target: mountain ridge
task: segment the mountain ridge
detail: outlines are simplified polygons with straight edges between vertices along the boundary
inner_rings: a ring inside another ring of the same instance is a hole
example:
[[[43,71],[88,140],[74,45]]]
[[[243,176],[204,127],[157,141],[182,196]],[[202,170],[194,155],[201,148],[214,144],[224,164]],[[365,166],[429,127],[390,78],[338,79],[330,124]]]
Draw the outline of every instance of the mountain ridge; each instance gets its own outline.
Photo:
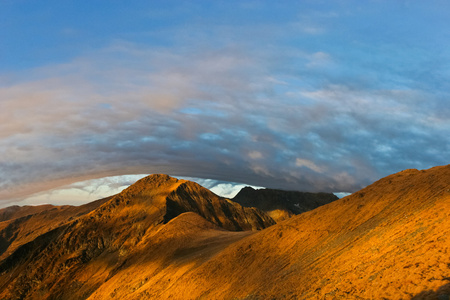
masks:
[[[444,299],[450,295],[450,165],[423,170],[407,170],[385,177],[351,195],[258,230],[244,216],[244,209],[194,184],[164,176],[149,177],[107,201],[97,208],[18,248],[10,258],[0,262],[0,297],[7,299],[23,298],[32,299],[298,299]],[[230,231],[246,219],[246,231]],[[167,210],[166,202],[171,207],[171,200],[178,205],[169,209],[169,217],[165,218]],[[232,213],[223,213],[224,204]],[[207,203],[214,203],[210,210]]]

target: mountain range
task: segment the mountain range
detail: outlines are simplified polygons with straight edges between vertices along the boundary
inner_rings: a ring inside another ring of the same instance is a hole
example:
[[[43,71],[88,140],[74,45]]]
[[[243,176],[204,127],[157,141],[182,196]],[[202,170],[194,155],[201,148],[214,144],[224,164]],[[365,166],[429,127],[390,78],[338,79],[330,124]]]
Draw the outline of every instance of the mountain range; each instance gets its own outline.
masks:
[[[440,299],[450,299],[450,165],[423,170],[406,170],[386,177],[349,196],[339,199],[331,194],[245,188],[232,199],[223,198],[195,183],[160,174],[145,177],[116,195],[81,206],[61,206],[11,207],[0,210],[0,299]]]

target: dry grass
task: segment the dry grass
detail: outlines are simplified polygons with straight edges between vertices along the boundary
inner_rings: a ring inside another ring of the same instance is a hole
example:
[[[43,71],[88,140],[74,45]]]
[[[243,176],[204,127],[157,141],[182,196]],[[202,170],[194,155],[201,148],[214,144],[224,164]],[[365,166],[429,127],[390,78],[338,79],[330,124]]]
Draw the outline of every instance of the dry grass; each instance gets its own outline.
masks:
[[[165,185],[160,181],[151,183],[153,188],[145,189],[147,182],[142,182],[84,217],[62,229],[50,243],[50,248],[26,256],[28,261],[17,264],[0,275],[0,296],[6,299],[28,289],[28,299],[412,299],[441,299],[450,294],[450,165],[424,171],[410,170],[389,176],[352,195],[289,219],[261,231],[230,232],[192,212],[183,213],[167,222],[155,223],[154,217],[162,217],[159,204],[179,186],[178,181]],[[26,269],[35,275],[25,276]]]

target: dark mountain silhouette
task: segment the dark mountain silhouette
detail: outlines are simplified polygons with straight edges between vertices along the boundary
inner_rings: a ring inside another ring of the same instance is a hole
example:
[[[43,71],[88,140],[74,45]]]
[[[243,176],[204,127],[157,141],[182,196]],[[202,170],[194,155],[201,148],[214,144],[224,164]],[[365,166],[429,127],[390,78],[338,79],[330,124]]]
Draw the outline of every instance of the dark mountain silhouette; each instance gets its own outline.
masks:
[[[293,216],[316,208],[329,203],[338,199],[338,197],[331,193],[314,193],[291,191],[285,191],[273,189],[260,189],[256,190],[250,187],[244,187],[232,200],[246,207],[256,207],[264,211],[276,221],[278,222],[284,220]]]

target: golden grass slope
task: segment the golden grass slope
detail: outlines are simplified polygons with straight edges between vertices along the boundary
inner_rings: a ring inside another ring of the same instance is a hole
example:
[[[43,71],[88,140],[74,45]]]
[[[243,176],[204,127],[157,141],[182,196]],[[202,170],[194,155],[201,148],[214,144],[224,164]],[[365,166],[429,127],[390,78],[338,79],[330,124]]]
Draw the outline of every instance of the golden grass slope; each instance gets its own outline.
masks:
[[[408,170],[389,176],[350,196],[300,215],[235,242],[205,261],[188,260],[183,266],[172,264],[170,259],[166,266],[144,275],[146,269],[135,265],[130,266],[129,272],[123,270],[112,277],[115,283],[98,289],[90,299],[188,299],[412,299],[445,299],[450,293],[450,239],[450,165],[424,171]],[[136,273],[144,276],[144,282],[139,282],[131,275]],[[125,289],[121,282],[129,282]],[[196,251],[191,249],[190,255],[195,255]]]
[[[259,231],[228,231],[223,226],[234,226],[246,218],[238,205],[234,211],[225,199],[217,199],[198,186],[162,175],[146,178],[90,213],[49,232],[22,246],[0,264],[0,299],[347,299],[447,299],[450,294],[450,165],[422,171],[408,170],[384,178],[354,194]],[[171,201],[177,202],[176,210],[166,210]],[[252,222],[248,221],[247,228],[253,228]],[[164,217],[175,212],[170,220]]]
[[[45,204],[44,205],[32,206],[29,205],[21,206],[16,205],[0,209],[0,222],[1,222],[22,217],[29,215],[35,214],[52,208],[54,207],[53,205]]]
[[[71,206],[67,205],[63,206],[44,205],[36,206],[25,206],[21,207],[17,206],[10,207],[0,210],[0,214],[3,218],[0,224],[0,261],[10,255],[19,247],[33,240],[39,236],[66,223],[71,220],[86,214],[95,209],[112,197],[97,200],[87,204],[79,206]]]

